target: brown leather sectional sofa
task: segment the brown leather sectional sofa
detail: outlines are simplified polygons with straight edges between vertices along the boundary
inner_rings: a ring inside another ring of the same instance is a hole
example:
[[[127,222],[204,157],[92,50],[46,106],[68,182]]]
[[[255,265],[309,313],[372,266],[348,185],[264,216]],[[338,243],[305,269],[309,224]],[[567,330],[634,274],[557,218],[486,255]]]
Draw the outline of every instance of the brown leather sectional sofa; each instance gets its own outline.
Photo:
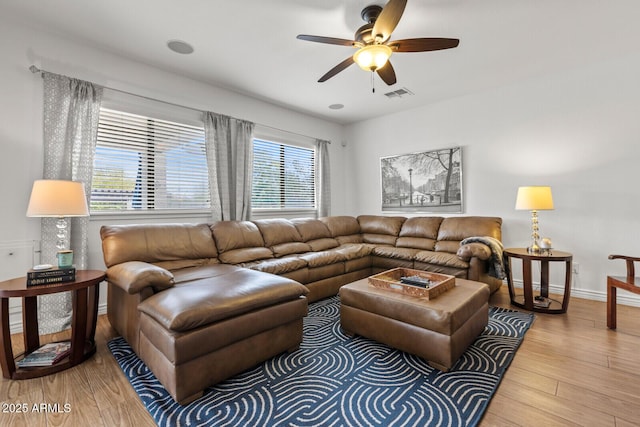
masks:
[[[156,224],[103,226],[101,232],[104,260],[107,267],[109,320],[177,401],[186,403],[200,396],[205,388],[245,370],[284,351],[294,351],[302,340],[302,319],[306,314],[308,302],[335,295],[342,285],[391,268],[407,267],[454,275],[461,278],[487,283],[492,293],[499,288],[503,280],[488,275],[491,249],[481,243],[459,244],[464,238],[477,236],[501,239],[501,219],[496,217],[395,217],[365,215],[357,217],[337,216],[314,219],[273,219],[249,221],[222,221],[209,224]]]

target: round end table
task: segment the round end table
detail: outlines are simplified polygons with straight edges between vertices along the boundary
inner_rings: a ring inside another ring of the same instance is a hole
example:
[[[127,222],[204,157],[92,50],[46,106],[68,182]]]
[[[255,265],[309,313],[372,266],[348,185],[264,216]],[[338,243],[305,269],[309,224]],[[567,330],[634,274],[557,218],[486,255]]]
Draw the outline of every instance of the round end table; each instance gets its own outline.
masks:
[[[509,292],[512,305],[531,311],[546,313],[566,313],[570,297],[572,267],[572,253],[552,250],[547,253],[531,253],[525,248],[508,248],[503,251],[504,261],[507,277]],[[563,262],[565,266],[565,274],[564,293],[562,301],[549,298],[549,262]],[[514,286],[512,272],[512,259],[522,259],[523,294],[517,294]],[[533,292],[532,261],[540,262],[540,297],[534,297]]]
[[[104,271],[92,270],[76,270],[76,281],[44,285],[28,286],[26,277],[18,278],[0,282],[0,342],[2,346],[0,353],[0,364],[4,378],[15,379],[26,379],[39,377],[61,371],[77,365],[92,356],[96,352],[95,339],[99,293],[99,285],[106,277]],[[25,355],[32,352],[40,347],[37,312],[37,296],[51,294],[72,291],[72,329],[70,354],[60,362],[50,366],[21,368],[16,367],[16,360],[20,360],[24,356],[19,354],[15,359],[13,354],[9,322],[9,298],[14,297],[22,298],[23,304],[23,331]]]

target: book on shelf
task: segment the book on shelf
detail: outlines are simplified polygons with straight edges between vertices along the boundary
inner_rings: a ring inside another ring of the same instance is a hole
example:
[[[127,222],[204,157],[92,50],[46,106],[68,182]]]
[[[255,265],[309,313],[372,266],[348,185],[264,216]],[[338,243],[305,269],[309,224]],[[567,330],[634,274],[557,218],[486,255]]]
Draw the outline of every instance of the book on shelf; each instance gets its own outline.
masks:
[[[71,349],[71,345],[70,341],[65,341],[61,342],[49,343],[40,347],[16,363],[19,368],[27,367],[50,366],[59,362],[70,354]]]

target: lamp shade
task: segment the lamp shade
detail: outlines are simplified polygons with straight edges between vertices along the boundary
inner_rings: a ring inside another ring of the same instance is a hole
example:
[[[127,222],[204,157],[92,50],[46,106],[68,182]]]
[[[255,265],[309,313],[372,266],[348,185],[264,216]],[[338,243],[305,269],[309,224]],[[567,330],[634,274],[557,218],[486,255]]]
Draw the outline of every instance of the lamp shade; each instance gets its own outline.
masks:
[[[89,214],[83,183],[74,181],[54,180],[36,180],[33,185],[27,212],[27,217],[67,217],[88,216]]]
[[[526,186],[524,187],[519,187],[518,189],[515,210],[553,210],[554,207],[551,189],[549,186]]]
[[[384,66],[387,62],[392,53],[392,50],[389,46],[381,44],[374,44],[365,46],[359,49],[353,56],[354,61],[365,71],[374,71]]]

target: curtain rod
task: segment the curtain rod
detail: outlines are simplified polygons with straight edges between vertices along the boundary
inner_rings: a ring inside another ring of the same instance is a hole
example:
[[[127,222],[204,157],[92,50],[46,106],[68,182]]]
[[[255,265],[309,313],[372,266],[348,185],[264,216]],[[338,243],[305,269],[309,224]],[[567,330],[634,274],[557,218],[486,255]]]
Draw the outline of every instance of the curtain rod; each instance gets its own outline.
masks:
[[[137,94],[123,90],[105,86],[99,85],[105,88],[110,90],[128,95],[134,96],[149,100],[166,104],[199,112],[204,112],[199,109],[170,102],[147,96]],[[315,137],[282,129],[267,125],[256,123],[257,125],[274,130],[311,139],[313,140],[320,139]],[[29,69],[33,74],[39,73],[42,75],[43,72],[50,72],[46,70],[41,69],[36,66],[32,64]],[[233,117],[232,118],[239,120],[245,120]],[[326,141],[330,144],[331,144],[331,141]],[[70,78],[68,75],[64,77]]]

